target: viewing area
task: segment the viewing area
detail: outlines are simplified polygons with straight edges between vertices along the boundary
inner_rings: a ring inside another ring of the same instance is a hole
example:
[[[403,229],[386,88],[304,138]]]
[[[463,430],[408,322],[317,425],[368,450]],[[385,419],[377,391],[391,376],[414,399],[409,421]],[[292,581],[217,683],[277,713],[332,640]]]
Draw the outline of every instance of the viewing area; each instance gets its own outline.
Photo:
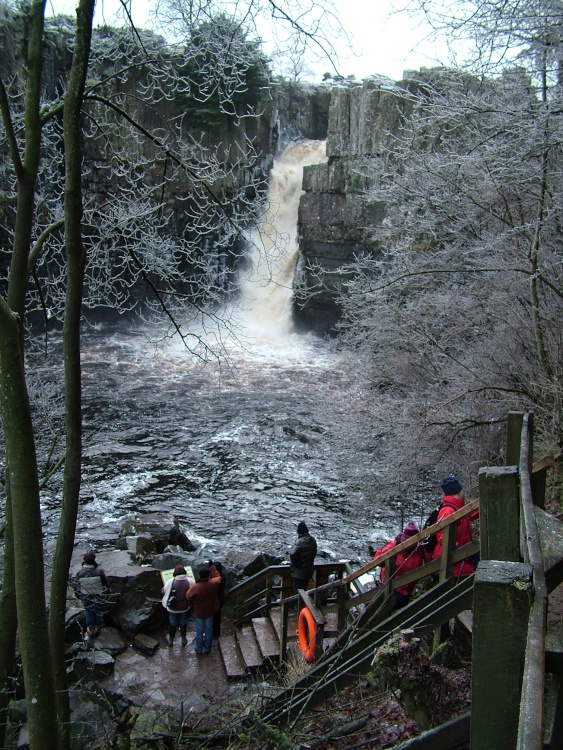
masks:
[[[452,750],[462,745],[475,750],[553,750],[563,748],[563,632],[546,638],[548,596],[563,582],[563,522],[543,510],[549,460],[532,463],[533,415],[513,412],[508,415],[506,466],[482,468],[479,472],[479,498],[355,571],[344,561],[316,565],[313,588],[293,596],[288,565],[271,566],[230,590],[230,604],[234,603],[236,634],[220,638],[219,644],[228,675],[238,679],[270,662],[282,665],[300,640],[299,656],[312,664],[304,675],[265,702],[262,717],[266,723],[290,725],[294,719],[370,671],[375,650],[395,632],[408,629],[437,646],[441,626],[463,613],[472,613],[472,706],[471,711],[400,745],[400,749]],[[397,554],[407,552],[439,529],[443,531],[442,556],[400,577],[394,570]],[[456,549],[455,544],[457,522],[480,508],[479,539]],[[409,582],[425,580],[429,586],[406,606],[394,611],[394,589]],[[453,564],[479,552],[481,560],[475,574],[456,580],[453,574]],[[366,588],[360,580],[377,566],[386,568],[385,585]],[[438,583],[431,585],[431,573],[437,573]]]

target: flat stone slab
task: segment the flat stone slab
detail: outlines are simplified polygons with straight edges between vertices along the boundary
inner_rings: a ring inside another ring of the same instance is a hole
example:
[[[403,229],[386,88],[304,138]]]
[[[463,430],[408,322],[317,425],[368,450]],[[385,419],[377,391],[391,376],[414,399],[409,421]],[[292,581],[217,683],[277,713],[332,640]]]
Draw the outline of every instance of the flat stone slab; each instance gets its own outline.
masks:
[[[159,641],[145,634],[139,633],[133,639],[132,643],[133,647],[142,652],[151,655],[153,655],[159,646]]]

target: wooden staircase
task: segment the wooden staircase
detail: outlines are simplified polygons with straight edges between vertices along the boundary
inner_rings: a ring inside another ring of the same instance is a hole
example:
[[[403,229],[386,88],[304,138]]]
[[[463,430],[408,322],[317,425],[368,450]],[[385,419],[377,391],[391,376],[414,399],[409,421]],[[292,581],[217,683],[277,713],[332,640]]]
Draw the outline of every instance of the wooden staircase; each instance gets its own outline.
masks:
[[[218,641],[218,645],[224,665],[226,674],[229,679],[243,679],[261,670],[267,670],[280,664],[280,646],[281,626],[279,609],[274,608],[269,611],[268,616],[256,617],[252,618],[248,624],[234,630],[232,634],[221,635]],[[288,624],[288,641],[296,649],[297,614],[290,616]],[[327,628],[325,632],[327,647],[332,641],[330,637],[337,635],[336,624],[336,616],[329,615],[327,619]]]

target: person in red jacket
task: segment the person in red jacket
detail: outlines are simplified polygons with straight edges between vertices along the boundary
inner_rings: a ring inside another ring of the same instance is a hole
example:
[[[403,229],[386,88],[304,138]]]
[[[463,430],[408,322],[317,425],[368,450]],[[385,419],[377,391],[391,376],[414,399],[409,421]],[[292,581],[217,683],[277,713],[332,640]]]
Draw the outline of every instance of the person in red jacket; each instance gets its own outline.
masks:
[[[400,553],[396,557],[396,563],[395,576],[401,576],[411,571],[424,564],[424,554],[420,545],[413,546],[413,548]],[[404,528],[403,532],[396,537],[379,550],[374,553],[374,560],[399,544],[406,541],[417,534],[420,531],[414,522],[409,522]],[[394,592],[396,608],[404,607],[409,601],[416,582],[412,582],[397,588]],[[385,583],[385,571],[383,567],[381,570],[381,582]]]
[[[188,602],[191,602],[196,628],[196,654],[210,653],[212,644],[214,615],[219,611],[220,607],[218,592],[222,577],[210,559],[208,566],[200,568],[198,575],[199,580],[189,588],[185,595]]]
[[[441,487],[444,495],[437,519],[437,523],[451,515],[464,506],[465,502],[465,494],[459,479],[453,475],[449,475],[442,480]],[[465,517],[459,521],[457,525],[455,546],[459,547],[472,542],[471,520],[478,516],[478,510],[469,517]],[[473,556],[455,563],[453,570],[454,575],[457,579],[468,576],[474,573],[478,559]],[[440,558],[442,551],[443,531],[438,531],[436,535],[437,542],[432,553],[432,559]]]

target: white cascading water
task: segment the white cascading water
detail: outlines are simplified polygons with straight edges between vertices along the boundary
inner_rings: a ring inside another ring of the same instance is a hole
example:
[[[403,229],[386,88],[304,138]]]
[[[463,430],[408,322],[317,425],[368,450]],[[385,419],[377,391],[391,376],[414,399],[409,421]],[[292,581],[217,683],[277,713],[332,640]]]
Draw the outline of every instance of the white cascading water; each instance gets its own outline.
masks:
[[[326,141],[303,140],[289,145],[275,161],[270,173],[268,197],[258,227],[248,234],[246,263],[239,275],[239,293],[236,301],[225,305],[212,316],[207,316],[198,323],[191,322],[188,327],[192,336],[188,344],[193,347],[195,366],[214,358],[208,355],[213,352],[219,361],[244,369],[252,363],[261,366],[271,364],[275,366],[309,366],[314,358],[320,366],[322,357],[318,340],[292,332],[293,277],[299,253],[297,230],[299,201],[302,194],[303,167],[326,161]],[[186,365],[186,350],[182,341],[175,337],[164,346],[165,356],[177,356]]]
[[[282,338],[290,334],[292,329],[291,313],[293,294],[293,277],[299,253],[297,238],[297,225],[299,201],[302,194],[303,167],[326,161],[325,141],[303,141],[289,145],[275,162],[270,174],[267,210],[259,226],[248,239],[248,266],[240,277],[240,320],[245,330],[244,337],[261,340]]]

